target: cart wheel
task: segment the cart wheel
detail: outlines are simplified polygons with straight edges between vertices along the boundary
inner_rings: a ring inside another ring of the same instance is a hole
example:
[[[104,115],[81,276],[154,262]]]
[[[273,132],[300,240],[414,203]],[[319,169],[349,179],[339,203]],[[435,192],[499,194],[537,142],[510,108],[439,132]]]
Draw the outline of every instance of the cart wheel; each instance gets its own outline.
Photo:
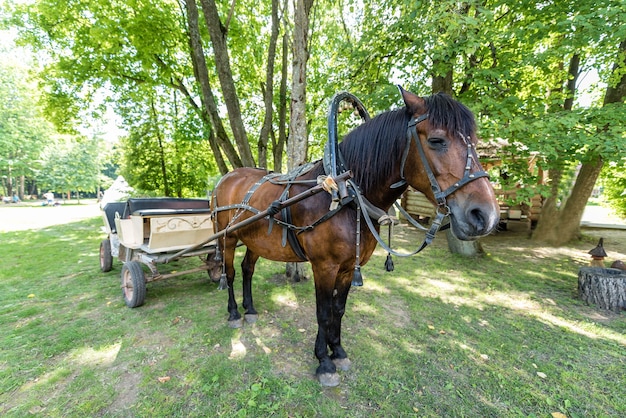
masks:
[[[131,261],[124,263],[121,273],[121,282],[123,295],[126,305],[130,308],[134,308],[140,306],[144,303],[146,292],[146,286],[145,275],[140,263],[136,261]]]
[[[112,267],[113,259],[111,252],[111,243],[109,239],[106,239],[101,242],[100,247],[100,267],[102,272],[107,272],[111,271]]]

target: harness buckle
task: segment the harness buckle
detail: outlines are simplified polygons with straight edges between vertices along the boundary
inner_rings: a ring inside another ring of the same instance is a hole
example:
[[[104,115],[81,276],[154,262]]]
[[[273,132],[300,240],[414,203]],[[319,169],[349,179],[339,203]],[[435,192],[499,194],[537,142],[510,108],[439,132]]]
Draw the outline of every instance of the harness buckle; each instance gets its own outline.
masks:
[[[451,211],[448,205],[447,206],[447,202],[443,201],[445,202],[440,203],[437,208],[437,212],[442,214],[444,217],[450,215]]]

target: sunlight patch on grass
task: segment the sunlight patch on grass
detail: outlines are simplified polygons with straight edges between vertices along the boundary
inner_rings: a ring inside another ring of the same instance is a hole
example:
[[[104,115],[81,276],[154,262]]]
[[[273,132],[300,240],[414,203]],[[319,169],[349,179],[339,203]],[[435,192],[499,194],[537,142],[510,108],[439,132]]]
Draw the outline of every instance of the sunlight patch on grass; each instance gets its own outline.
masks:
[[[382,284],[372,281],[365,281],[364,288],[368,290],[369,291],[381,293],[388,294],[390,293],[390,289],[381,285]]]
[[[52,385],[60,381],[66,377],[71,373],[69,369],[65,367],[59,367],[47,373],[46,373],[39,377],[27,382],[20,388],[20,392],[27,392],[32,389],[38,386]]]
[[[467,341],[462,342],[454,339],[451,343],[459,348],[466,353],[467,358],[473,361],[476,365],[480,366],[484,365],[490,361],[490,357],[486,354],[481,352],[475,348],[471,346],[469,346]]]
[[[442,292],[446,293],[456,291],[459,287],[448,281],[439,280],[433,279],[426,279],[425,284],[429,285],[434,288]]]
[[[245,346],[241,340],[241,332],[238,331],[231,339],[231,350],[230,354],[228,358],[231,360],[236,360],[244,358],[247,354],[247,350]]]
[[[422,355],[424,351],[424,349],[420,346],[416,345],[413,341],[404,340],[400,342],[400,347],[409,354],[416,355]]]
[[[262,338],[257,337],[255,340],[255,341],[260,348],[266,353],[264,354],[269,354],[273,351],[268,347],[267,347],[261,339]]]
[[[297,309],[299,306],[296,295],[291,288],[280,288],[280,292],[274,292],[271,296],[272,301],[276,303],[277,305],[294,309]]]
[[[364,302],[358,300],[352,302],[353,304],[351,308],[352,312],[356,312],[369,316],[377,315],[378,311],[373,305],[364,303]]]
[[[507,291],[509,292],[492,292],[475,297],[486,304],[496,305],[517,311],[530,312],[536,311],[541,309],[541,306],[538,302],[528,299],[529,295],[528,293]]]
[[[575,322],[568,321],[560,317],[553,315],[548,312],[531,312],[531,314],[541,321],[549,325],[552,325],[564,328],[571,332],[577,333],[586,337],[595,339],[602,338],[608,339],[616,342],[626,347],[626,336],[623,334],[616,333],[609,330],[599,329],[595,329],[591,330],[587,329],[580,324]]]
[[[626,336],[614,332],[595,329],[592,330],[586,329],[576,322],[567,320],[551,313],[546,310],[542,303],[528,299],[529,294],[523,293],[513,293],[509,291],[505,293],[501,292],[493,292],[479,296],[478,297],[483,303],[488,304],[501,306],[515,311],[519,311],[526,315],[531,316],[549,325],[561,327],[570,331],[593,339],[604,338],[609,339],[626,346]],[[450,298],[450,301],[456,303],[463,303],[464,298]],[[464,303],[465,305],[472,305],[469,303]],[[554,303],[549,304],[554,306]]]
[[[121,348],[121,342],[103,348],[102,349],[96,350],[90,347],[85,347],[73,350],[68,356],[69,360],[78,365],[83,366],[87,365],[88,366],[109,366],[115,361]]]

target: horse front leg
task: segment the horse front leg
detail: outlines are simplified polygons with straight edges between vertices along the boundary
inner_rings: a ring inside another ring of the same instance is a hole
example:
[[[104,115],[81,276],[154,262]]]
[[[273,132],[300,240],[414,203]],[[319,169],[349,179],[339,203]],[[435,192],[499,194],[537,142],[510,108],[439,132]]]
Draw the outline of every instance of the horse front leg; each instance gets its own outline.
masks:
[[[351,285],[352,275],[351,270],[338,278],[336,287],[333,293],[332,306],[332,315],[328,330],[328,345],[332,353],[330,357],[335,365],[340,370],[345,371],[349,370],[351,363],[346,353],[341,344],[341,335],[342,319],[345,313],[345,308],[347,299]]]
[[[258,260],[259,256],[248,249],[247,250],[241,265],[242,269],[243,285],[243,306],[246,310],[244,317],[247,323],[252,323],[256,322],[258,315],[253,305],[252,288],[252,279],[255,269],[255,265]]]
[[[339,385],[340,381],[336,366],[330,357],[328,351],[328,345],[332,334],[330,328],[333,321],[333,302],[337,269],[324,268],[313,265],[316,293],[316,311],[318,326],[318,331],[315,344],[315,355],[319,361],[319,365],[316,371],[316,375],[318,379],[323,386],[335,386]]]

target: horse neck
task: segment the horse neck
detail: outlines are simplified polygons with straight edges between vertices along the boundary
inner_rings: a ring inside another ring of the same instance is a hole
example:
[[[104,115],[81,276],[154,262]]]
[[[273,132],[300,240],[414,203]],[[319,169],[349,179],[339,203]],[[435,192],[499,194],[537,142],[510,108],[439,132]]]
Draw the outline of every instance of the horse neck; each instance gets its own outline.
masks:
[[[387,211],[401,196],[407,188],[407,185],[401,187],[393,188],[390,186],[394,183],[390,181],[384,182],[384,186],[378,187],[373,190],[368,190],[363,193],[367,200],[377,207]]]

